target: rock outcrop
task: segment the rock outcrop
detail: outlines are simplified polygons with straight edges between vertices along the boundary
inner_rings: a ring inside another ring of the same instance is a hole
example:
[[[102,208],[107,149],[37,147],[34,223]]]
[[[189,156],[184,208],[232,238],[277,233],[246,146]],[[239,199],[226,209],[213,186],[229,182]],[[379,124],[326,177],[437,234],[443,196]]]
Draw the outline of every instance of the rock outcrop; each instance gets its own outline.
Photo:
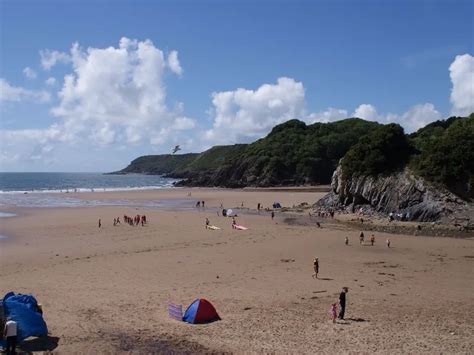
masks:
[[[402,214],[406,220],[417,221],[431,221],[446,220],[457,218],[469,220],[474,218],[472,204],[460,198],[442,187],[436,187],[420,177],[415,175],[408,169],[385,176],[353,176],[345,178],[340,164],[333,175],[331,185],[332,191],[316,204],[320,207],[340,209],[346,209],[353,212],[362,207],[377,212],[387,214],[391,213]]]

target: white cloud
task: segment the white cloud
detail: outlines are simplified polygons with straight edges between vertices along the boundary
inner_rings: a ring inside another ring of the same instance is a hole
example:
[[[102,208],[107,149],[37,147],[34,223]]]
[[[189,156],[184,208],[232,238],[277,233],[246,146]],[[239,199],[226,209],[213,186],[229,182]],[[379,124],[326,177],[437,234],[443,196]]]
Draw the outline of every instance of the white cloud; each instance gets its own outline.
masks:
[[[451,114],[463,116],[468,115],[474,111],[474,57],[468,54],[456,56],[449,68],[451,81],[452,81],[452,88],[450,100],[453,106]]]
[[[412,107],[406,112],[399,116],[398,115],[388,114],[385,121],[398,123],[405,128],[405,131],[409,133],[413,132],[423,127],[429,123],[442,119],[441,115],[435,108],[433,104],[429,103],[422,104],[418,104]]]
[[[305,120],[309,123],[321,122],[326,123],[339,120],[344,119],[348,117],[348,111],[344,109],[340,109],[329,107],[327,110],[319,112],[309,114],[306,118]]]
[[[30,90],[20,87],[16,87],[11,85],[4,79],[0,77],[0,101],[9,101],[16,102],[27,101],[40,103],[44,103],[50,101],[50,94],[45,91],[38,91]]]
[[[302,83],[290,78],[280,77],[275,84],[265,84],[254,90],[240,88],[234,91],[216,92],[212,93],[212,102],[213,106],[210,111],[214,116],[213,127],[205,132],[205,139],[217,143],[229,143],[252,140],[260,137],[271,129],[275,125],[294,118],[301,118],[305,117],[304,108],[304,88]]]
[[[54,66],[58,63],[69,63],[71,59],[69,55],[66,53],[53,50],[54,51],[52,51],[48,49],[45,49],[40,51],[41,64],[43,69],[48,71]]]
[[[53,125],[46,129],[34,129],[12,130],[0,130],[0,166],[6,167],[19,161],[28,164],[29,161],[35,160],[48,159],[52,150],[54,144],[63,141],[61,134],[61,130],[58,125]]]
[[[70,56],[73,72],[65,76],[63,86],[59,94],[60,104],[51,110],[52,114],[62,120],[68,133],[88,135],[96,144],[105,145],[123,141],[130,144],[147,142],[151,144],[158,144],[166,141],[175,136],[177,131],[194,128],[194,120],[183,116],[183,105],[178,103],[171,110],[166,104],[166,90],[163,80],[163,74],[168,68],[176,73],[179,63],[175,54],[174,70],[165,60],[163,51],[158,48],[149,40],[141,41],[122,38],[118,47],[96,48],[82,49],[77,43],[72,46]],[[166,127],[167,133],[163,133]]]
[[[422,104],[418,104],[412,107],[403,114],[395,114],[391,113],[383,114],[379,114],[374,106],[369,104],[363,104],[356,108],[352,116],[372,121],[376,121],[383,124],[390,123],[397,123],[404,127],[405,131],[409,133],[413,132],[431,122],[442,119],[441,115],[435,108],[433,104],[429,103]]]
[[[31,79],[35,79],[37,78],[37,74],[34,70],[29,67],[25,67],[23,70],[23,74],[24,74],[26,78]]]
[[[352,115],[352,117],[362,118],[366,120],[373,121],[378,121],[380,118],[375,107],[373,105],[369,104],[362,104],[357,107]]]
[[[176,74],[180,76],[182,75],[183,70],[180,64],[178,57],[178,52],[174,50],[169,53],[167,63],[168,61],[168,65],[172,71]]]
[[[45,79],[45,84],[49,86],[54,86],[56,83],[56,79],[53,77],[49,77],[46,81]]]

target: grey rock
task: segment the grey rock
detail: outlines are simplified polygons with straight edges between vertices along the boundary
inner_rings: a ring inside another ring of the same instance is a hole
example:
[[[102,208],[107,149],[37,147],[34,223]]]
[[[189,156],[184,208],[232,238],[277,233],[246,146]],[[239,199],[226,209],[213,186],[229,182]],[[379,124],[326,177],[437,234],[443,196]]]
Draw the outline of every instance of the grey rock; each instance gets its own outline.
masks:
[[[472,204],[458,197],[443,187],[435,186],[424,179],[414,174],[408,169],[386,176],[371,176],[367,175],[344,177],[340,163],[332,176],[331,191],[325,197],[316,203],[317,207],[344,209],[353,212],[361,208],[385,214],[392,212],[396,214],[404,214],[405,220],[416,221],[435,221],[442,220],[446,221],[450,218],[474,219],[474,210]]]

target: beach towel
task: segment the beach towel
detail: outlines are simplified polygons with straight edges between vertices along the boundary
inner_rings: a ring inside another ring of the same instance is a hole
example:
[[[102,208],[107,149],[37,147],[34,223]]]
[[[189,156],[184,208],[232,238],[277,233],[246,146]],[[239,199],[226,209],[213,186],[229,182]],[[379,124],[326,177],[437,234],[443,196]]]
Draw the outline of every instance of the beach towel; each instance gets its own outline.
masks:
[[[234,228],[240,230],[248,230],[248,228],[244,226],[240,225],[234,225]]]

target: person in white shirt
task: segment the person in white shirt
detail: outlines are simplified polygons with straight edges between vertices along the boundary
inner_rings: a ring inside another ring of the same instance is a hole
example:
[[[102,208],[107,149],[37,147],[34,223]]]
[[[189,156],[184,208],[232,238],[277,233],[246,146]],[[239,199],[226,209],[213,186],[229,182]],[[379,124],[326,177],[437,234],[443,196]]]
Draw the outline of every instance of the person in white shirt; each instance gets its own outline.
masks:
[[[9,317],[8,319],[7,317],[7,322],[5,323],[4,334],[3,334],[6,340],[6,352],[8,355],[10,354],[14,354],[16,353],[17,331],[17,323]]]

